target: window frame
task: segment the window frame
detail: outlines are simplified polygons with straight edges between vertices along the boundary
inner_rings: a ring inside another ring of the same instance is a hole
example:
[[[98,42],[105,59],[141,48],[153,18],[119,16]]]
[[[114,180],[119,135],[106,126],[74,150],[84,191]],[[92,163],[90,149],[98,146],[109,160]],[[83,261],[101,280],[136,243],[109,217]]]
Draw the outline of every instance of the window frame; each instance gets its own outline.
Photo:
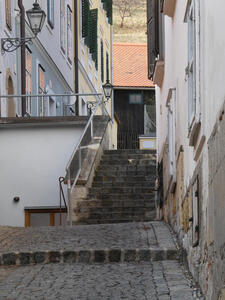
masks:
[[[47,19],[48,23],[52,30],[54,27],[54,0],[47,0]]]
[[[169,91],[167,103],[168,111],[168,171],[170,180],[171,188],[171,192],[173,192],[176,182],[176,89],[172,87]]]
[[[72,37],[73,27],[72,14],[72,10],[70,6],[68,4],[67,6],[67,57],[70,64],[72,64],[73,54],[73,46]]]
[[[12,8],[12,4],[11,0],[5,0],[5,22],[6,26],[8,29],[8,30],[12,31],[12,16],[11,12]]]
[[[186,68],[186,80],[188,83],[188,131],[189,145],[194,146],[196,142],[194,138],[195,134],[199,129],[201,125],[201,116],[200,112],[201,108],[200,99],[201,99],[200,90],[200,71],[201,67],[200,62],[200,4],[199,0],[188,0],[185,15],[184,22],[186,22],[188,27],[188,64]]]
[[[39,62],[38,67],[38,94],[45,94],[45,70],[41,64]],[[41,99],[38,99],[38,116],[44,116],[44,97],[41,97]],[[43,73],[44,77],[44,85],[42,88],[41,83],[41,72]]]
[[[26,46],[25,63],[26,83],[26,93],[27,95],[31,95],[32,93],[32,59],[31,54],[32,54],[31,50],[27,47]],[[31,104],[32,104],[31,97],[28,97],[26,103],[26,110],[30,115],[32,111]],[[30,58],[30,67],[28,70],[28,54]]]
[[[100,50],[101,59],[101,80],[103,84],[104,81],[104,74],[105,76],[104,71],[104,44],[102,38],[100,42],[101,46],[101,52]]]
[[[61,50],[62,50],[65,55],[66,53],[66,7],[65,0],[60,0],[60,44]]]

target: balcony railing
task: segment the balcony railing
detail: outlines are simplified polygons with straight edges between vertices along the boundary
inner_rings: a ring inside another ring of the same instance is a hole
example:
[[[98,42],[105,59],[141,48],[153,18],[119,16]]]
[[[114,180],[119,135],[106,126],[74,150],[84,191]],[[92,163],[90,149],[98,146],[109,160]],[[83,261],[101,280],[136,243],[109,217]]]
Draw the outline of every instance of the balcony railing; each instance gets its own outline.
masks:
[[[82,94],[44,94],[28,95],[30,94],[22,95],[0,95],[0,110],[1,114],[0,117],[22,117],[21,112],[22,101],[25,101],[26,105],[26,113],[23,117],[35,117],[64,116],[87,115],[89,114],[89,109],[97,103],[102,95],[103,94],[97,93],[84,93]],[[79,98],[79,106],[77,102]],[[81,109],[77,109],[78,106]]]

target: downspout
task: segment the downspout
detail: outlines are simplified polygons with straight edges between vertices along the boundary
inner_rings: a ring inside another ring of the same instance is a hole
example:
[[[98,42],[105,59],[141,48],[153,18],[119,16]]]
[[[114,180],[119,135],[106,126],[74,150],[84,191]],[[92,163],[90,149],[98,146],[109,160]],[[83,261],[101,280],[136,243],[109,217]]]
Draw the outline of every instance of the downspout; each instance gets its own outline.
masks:
[[[74,57],[75,63],[75,93],[78,94],[79,94],[79,72],[78,74],[79,66],[78,49],[78,8],[77,1],[79,0],[74,0],[74,22],[75,26],[74,30],[75,38],[75,59]],[[79,115],[79,96],[76,96],[76,103],[75,107],[76,115]]]
[[[24,95],[26,94],[26,72],[25,67],[26,69],[25,52],[25,45],[24,43],[21,47],[21,94]],[[23,5],[22,0],[18,0],[18,6],[20,10],[20,37],[21,39],[25,39],[25,10]],[[22,117],[24,117],[26,113],[26,98],[24,97],[22,97],[22,101],[21,105],[22,111]]]

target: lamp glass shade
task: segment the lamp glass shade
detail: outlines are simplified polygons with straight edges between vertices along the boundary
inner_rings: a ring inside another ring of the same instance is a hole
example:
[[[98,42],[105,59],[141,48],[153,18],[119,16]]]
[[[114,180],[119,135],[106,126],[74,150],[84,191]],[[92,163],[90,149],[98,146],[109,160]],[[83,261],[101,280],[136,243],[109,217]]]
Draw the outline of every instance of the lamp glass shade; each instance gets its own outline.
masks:
[[[101,87],[103,87],[104,94],[107,99],[111,98],[113,86],[112,85],[109,81],[108,79],[105,84]]]
[[[26,12],[30,27],[35,36],[36,35],[40,32],[44,24],[44,23],[46,16],[45,12],[41,9],[38,3],[34,3],[33,6],[33,8],[27,11]]]

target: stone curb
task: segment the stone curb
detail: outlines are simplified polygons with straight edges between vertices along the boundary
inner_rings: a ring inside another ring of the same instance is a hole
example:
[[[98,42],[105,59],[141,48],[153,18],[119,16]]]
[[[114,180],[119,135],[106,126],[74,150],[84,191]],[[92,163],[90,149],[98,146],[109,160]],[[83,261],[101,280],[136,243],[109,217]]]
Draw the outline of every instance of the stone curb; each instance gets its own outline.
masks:
[[[33,264],[63,263],[118,263],[129,262],[152,261],[175,260],[180,260],[180,252],[176,249],[173,248],[171,249],[145,248],[147,249],[89,249],[85,250],[85,249],[70,251],[66,250],[60,251],[46,251],[24,252],[18,252],[0,253],[0,266],[8,266],[12,265],[23,266]]]

